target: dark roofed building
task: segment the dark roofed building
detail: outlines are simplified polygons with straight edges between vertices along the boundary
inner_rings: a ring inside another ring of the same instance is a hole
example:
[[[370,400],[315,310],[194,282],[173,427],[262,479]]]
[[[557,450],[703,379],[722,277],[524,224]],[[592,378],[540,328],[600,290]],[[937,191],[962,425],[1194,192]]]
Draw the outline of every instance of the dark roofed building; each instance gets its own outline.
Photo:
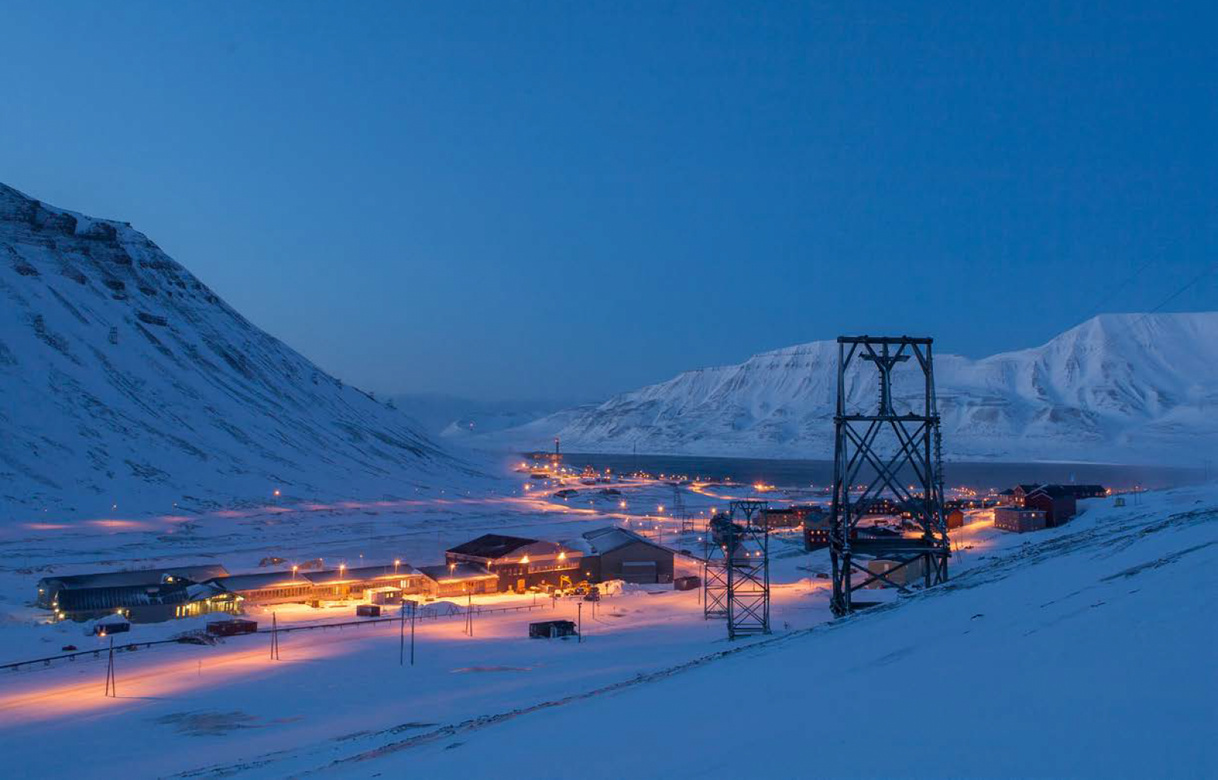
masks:
[[[669,583],[673,581],[674,569],[674,554],[672,550],[664,547],[630,530],[614,526],[608,526],[582,534],[580,546],[585,548],[581,564],[581,575],[590,582],[599,582],[618,579],[635,583]]]
[[[1078,499],[1082,499],[1100,497],[1104,497],[1109,494],[1107,490],[1104,486],[1096,484],[1067,484],[1059,486]]]
[[[1076,500],[1073,494],[1060,485],[1042,485],[1028,492],[1022,499],[1021,506],[1024,508],[1042,510],[1045,514],[1046,526],[1053,527],[1063,525],[1076,514],[1077,508]]]
[[[531,587],[570,587],[579,576],[581,552],[553,542],[492,534],[487,534],[446,551],[446,564],[468,563],[487,568],[499,577],[498,590],[522,592]]]
[[[455,559],[478,559],[484,561],[492,561],[511,554],[521,548],[534,544],[538,540],[495,534],[487,534],[447,550],[447,557]]]
[[[41,578],[37,583],[38,593],[36,602],[38,606],[49,609],[56,609],[58,595],[66,590],[144,586],[166,584],[175,582],[196,583],[227,576],[228,572],[223,566],[216,564],[199,564],[195,565],[168,567],[114,572],[100,572],[72,575],[58,575]]]
[[[1049,527],[1060,525],[1066,522],[1077,513],[1077,500],[1081,498],[1101,497],[1107,495],[1107,489],[1101,485],[1055,484],[1020,484],[1013,488],[1013,506],[1040,509],[1046,513],[1046,520]]]
[[[172,583],[145,585],[126,585],[71,589],[58,592],[57,617],[80,621],[98,618],[113,614],[122,614],[134,623],[150,623],[217,612],[237,612],[241,599],[213,582],[200,584],[177,582]]]
[[[1022,533],[1044,529],[1046,526],[1045,513],[1038,509],[1007,507],[999,507],[994,510],[994,527],[1001,530]]]

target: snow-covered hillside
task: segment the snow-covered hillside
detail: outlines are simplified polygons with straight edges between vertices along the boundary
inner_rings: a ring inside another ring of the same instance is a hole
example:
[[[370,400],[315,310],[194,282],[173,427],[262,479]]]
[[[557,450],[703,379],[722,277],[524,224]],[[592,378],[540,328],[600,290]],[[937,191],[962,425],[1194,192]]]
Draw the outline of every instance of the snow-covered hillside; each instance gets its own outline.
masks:
[[[1218,453],[1218,312],[1100,315],[1060,335],[1043,346],[974,360],[950,354],[936,354],[936,380],[946,453],[949,458],[1008,460],[1032,459],[1196,463],[1202,452]],[[485,440],[489,444],[535,446],[558,434],[569,451],[626,452],[816,458],[830,456],[838,349],[835,341],[820,341],[759,354],[740,364],[685,372],[665,382],[613,397],[599,406],[561,413]],[[874,407],[877,391],[873,368],[851,372],[847,387],[851,404],[859,408]],[[898,407],[915,392],[920,378],[912,364],[894,373]]]
[[[468,436],[494,432],[527,424],[535,420],[572,406],[576,402],[539,399],[528,399],[493,401],[480,400],[439,393],[402,393],[389,398],[400,409],[406,412],[422,431],[430,436],[451,439],[456,443]]]
[[[130,224],[92,218],[46,205],[0,184],[0,521],[37,512],[100,512],[201,507],[243,499],[266,500],[277,489],[294,498],[405,495],[418,483],[442,484],[467,468],[415,430],[403,415],[329,375],[246,320]]]

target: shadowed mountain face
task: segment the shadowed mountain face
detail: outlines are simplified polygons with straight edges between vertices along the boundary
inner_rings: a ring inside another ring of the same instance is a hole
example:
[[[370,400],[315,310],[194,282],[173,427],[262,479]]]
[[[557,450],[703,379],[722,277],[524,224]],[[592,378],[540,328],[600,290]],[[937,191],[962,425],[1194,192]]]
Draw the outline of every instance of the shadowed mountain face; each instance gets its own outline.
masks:
[[[1140,463],[1166,462],[1193,465],[1218,450],[1218,312],[1181,314],[1127,314],[1098,316],[1038,347],[974,360],[946,353],[935,356],[936,383],[946,456],[955,458],[1006,460],[1042,459]],[[670,380],[611,398],[598,406],[569,410],[486,439],[487,443],[538,446],[557,434],[570,451],[671,453],[728,456],[817,458],[831,456],[838,353],[837,342],[820,341],[759,354],[740,364],[685,372]],[[860,364],[847,373],[846,388],[851,409],[874,409],[878,392],[874,369]],[[908,407],[920,392],[921,376],[911,363],[894,371],[894,398],[899,411]]]
[[[470,470],[411,427],[407,417],[329,375],[278,340],[255,327],[129,224],[92,218],[48,206],[0,184],[0,506],[0,520],[34,511],[100,511],[209,506],[238,499],[265,500],[277,489],[290,497],[372,497],[413,495],[418,485],[444,485]]]

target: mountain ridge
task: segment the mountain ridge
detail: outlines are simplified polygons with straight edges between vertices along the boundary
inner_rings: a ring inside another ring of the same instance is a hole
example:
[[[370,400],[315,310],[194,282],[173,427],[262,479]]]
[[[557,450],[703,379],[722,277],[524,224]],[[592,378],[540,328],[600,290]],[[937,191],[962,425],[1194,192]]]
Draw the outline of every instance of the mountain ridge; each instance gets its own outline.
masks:
[[[285,496],[305,497],[402,494],[476,470],[412,428],[406,417],[335,378],[254,325],[129,223],[95,218],[46,204],[0,183],[0,357],[0,476],[6,515],[19,511],[94,512],[104,509],[208,507],[237,500],[266,500],[278,490]]]
[[[986,460],[1056,459],[1189,462],[1197,445],[1218,453],[1218,425],[1206,411],[1218,406],[1218,312],[1099,314],[1041,345],[974,359],[948,353],[935,354],[936,385],[947,457]],[[486,445],[534,446],[557,434],[569,451],[770,457],[829,457],[832,453],[832,418],[836,395],[837,341],[821,340],[761,352],[740,363],[685,371],[665,381],[614,396],[596,407],[561,412],[485,440]],[[848,399],[860,409],[872,404],[876,391],[874,376],[851,371],[847,376]],[[894,392],[898,406],[917,392],[915,376],[894,374]]]

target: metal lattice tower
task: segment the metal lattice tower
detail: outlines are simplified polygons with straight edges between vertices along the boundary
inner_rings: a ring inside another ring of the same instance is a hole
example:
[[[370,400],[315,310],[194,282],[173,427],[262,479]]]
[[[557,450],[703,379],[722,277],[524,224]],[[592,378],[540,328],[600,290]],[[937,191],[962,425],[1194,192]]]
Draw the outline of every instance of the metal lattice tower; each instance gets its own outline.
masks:
[[[768,542],[768,525],[763,521],[768,502],[753,500],[731,501],[728,514],[712,518],[707,535],[709,554],[707,561],[705,617],[726,618],[729,639],[770,632],[770,592]]]
[[[830,541],[833,581],[832,610],[839,617],[854,610],[853,592],[879,580],[908,593],[910,567],[920,563],[922,583],[926,588],[947,580],[950,545],[943,513],[943,483],[940,433],[934,386],[931,338],[861,336],[839,338],[834,476]],[[887,498],[895,502],[920,530],[916,538],[860,534],[857,523],[875,501]],[[858,359],[873,365],[878,373],[879,404],[874,414],[847,410],[846,372]],[[912,408],[903,413],[893,407],[892,371],[912,358],[921,377],[921,392],[915,393]],[[860,560],[890,560],[893,566],[882,573],[870,571]],[[853,492],[861,477],[867,481],[861,492]]]
[[[716,530],[724,523],[730,522],[727,515],[717,514],[708,521],[703,540],[703,558],[704,562],[703,583],[703,594],[704,619],[726,619],[728,614],[727,597],[727,570],[726,545],[721,542],[721,534]]]
[[[679,522],[679,533],[683,535],[694,530],[693,522],[688,512],[679,483],[672,484],[673,492],[673,497],[671,509],[671,517]]]

